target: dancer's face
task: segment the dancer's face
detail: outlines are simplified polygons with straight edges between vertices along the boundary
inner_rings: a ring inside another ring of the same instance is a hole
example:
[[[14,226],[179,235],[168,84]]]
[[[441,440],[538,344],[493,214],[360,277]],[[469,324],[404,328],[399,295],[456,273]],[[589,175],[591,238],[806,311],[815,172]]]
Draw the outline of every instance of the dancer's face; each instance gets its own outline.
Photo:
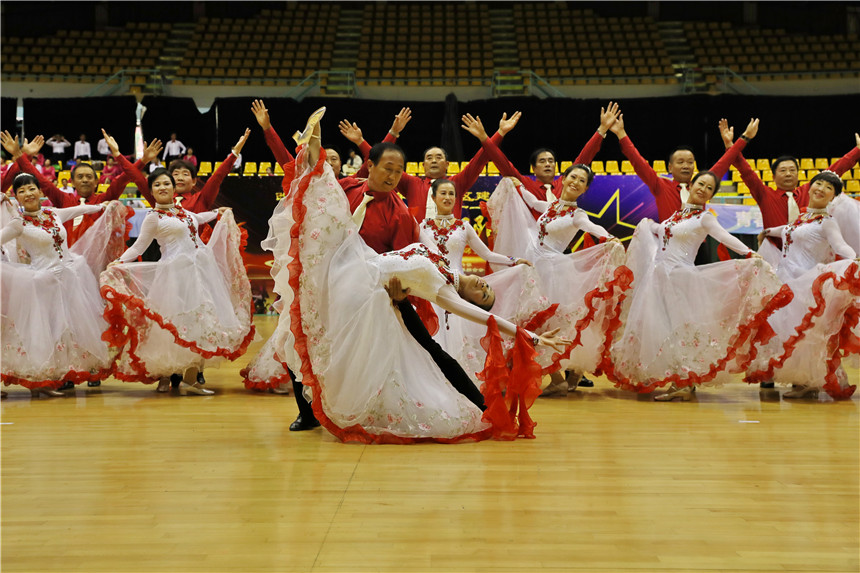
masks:
[[[786,191],[794,191],[798,184],[798,171],[797,166],[793,160],[784,160],[778,164],[773,172],[773,179],[775,184],[778,189]]]
[[[342,165],[342,161],[337,151],[332,148],[326,148],[326,161],[332,168],[336,176],[340,176]]]
[[[695,164],[695,158],[693,153],[688,150],[676,150],[673,154],[668,167],[669,172],[677,182],[682,183],[689,184],[694,174]]]
[[[176,168],[171,173],[175,181],[175,193],[184,194],[192,191],[196,184],[197,180],[187,168]]]
[[[396,187],[400,180],[404,169],[404,159],[401,153],[394,150],[386,150],[380,157],[377,163],[370,162],[368,172],[368,187],[370,191],[385,192],[390,192]]]
[[[93,168],[87,164],[83,164],[75,170],[73,176],[72,175],[73,186],[80,197],[86,198],[93,194],[97,185],[97,181],[96,174]]]
[[[561,199],[568,201],[574,201],[586,191],[588,187],[588,175],[583,169],[572,169],[563,180],[562,185],[562,192]]]
[[[157,203],[164,204],[169,204],[173,202],[175,190],[174,186],[169,177],[165,173],[153,181],[151,191]]]
[[[41,202],[42,194],[39,186],[34,183],[28,183],[19,187],[15,192],[16,197],[20,205],[27,211],[37,211],[41,206]]]
[[[495,300],[495,294],[492,288],[488,285],[484,279],[476,275],[461,275],[460,282],[460,295],[466,300],[483,308],[484,307],[488,308],[492,306]]]
[[[690,195],[688,201],[690,204],[705,205],[713,195],[716,189],[717,183],[715,179],[710,175],[702,175],[693,183],[689,191]]]
[[[835,196],[835,189],[832,184],[824,180],[820,179],[810,185],[809,192],[809,208],[821,209],[824,208],[832,201]]]
[[[456,199],[456,191],[454,185],[451,183],[442,183],[436,190],[433,200],[436,205],[438,214],[443,215],[448,215],[452,213]]]
[[[444,178],[447,174],[449,164],[446,158],[445,151],[438,147],[434,147],[427,150],[424,157],[424,164],[425,176],[431,179]]]
[[[537,179],[543,183],[551,183],[555,177],[556,169],[556,162],[551,152],[546,151],[539,154],[535,161],[533,168],[534,173]]]

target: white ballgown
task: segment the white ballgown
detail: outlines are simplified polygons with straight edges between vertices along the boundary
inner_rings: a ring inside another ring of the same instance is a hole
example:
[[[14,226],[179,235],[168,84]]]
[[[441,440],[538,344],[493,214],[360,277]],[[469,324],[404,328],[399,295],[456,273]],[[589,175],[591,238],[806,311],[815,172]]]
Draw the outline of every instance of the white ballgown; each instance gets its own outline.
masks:
[[[855,330],[860,314],[860,271],[855,261],[856,253],[840,234],[840,225],[823,210],[808,209],[794,224],[772,229],[770,235],[782,237],[783,250],[776,273],[795,294],[791,303],[773,314],[769,321],[777,335],[759,353],[749,369],[748,382],[757,382],[771,379],[776,382],[823,388],[834,398],[849,398],[857,387],[850,385],[841,364],[844,356],[860,353],[860,341]],[[845,259],[836,261],[836,254]],[[854,224],[860,226],[860,217]]]
[[[396,275],[411,294],[489,323],[491,335],[496,321],[487,313],[461,300],[451,284],[458,279],[441,257],[417,242],[399,251],[378,254],[366,245],[359,235],[346,198],[323,154],[312,168],[306,165],[306,147],[301,148],[296,161],[299,171],[289,192],[293,202],[292,213],[281,213],[297,222],[291,229],[290,285],[295,295],[290,310],[296,350],[301,358],[303,383],[312,389],[314,414],[322,425],[341,440],[369,443],[409,443],[419,441],[451,442],[532,434],[526,410],[540,391],[537,372],[526,377],[509,377],[507,397],[500,402],[501,392],[485,393],[488,410],[485,414],[452,386],[427,353],[408,332],[383,286]],[[503,400],[518,400],[520,411],[519,429],[512,433],[493,419],[493,412],[509,413]],[[499,319],[498,323],[507,332],[516,332],[516,327]],[[517,340],[527,338],[517,332]]]
[[[102,316],[104,305],[99,292],[97,279],[84,257],[69,251],[63,223],[78,216],[102,211],[101,205],[86,205],[62,209],[43,208],[40,215],[23,212],[5,221],[0,238],[0,244],[16,243],[16,249],[10,249],[9,253],[27,254],[29,264],[4,260],[0,265],[2,280],[2,379],[7,384],[18,384],[30,388],[56,388],[67,382],[97,381],[109,377],[115,352],[101,339],[107,325]],[[112,236],[111,225],[118,226],[113,231],[123,232],[125,220],[120,212],[123,208],[119,204],[108,207],[109,213],[101,217],[87,232],[102,236]],[[92,243],[90,248],[104,250],[108,245]]]
[[[215,218],[216,212],[192,213],[180,208],[156,208],[146,214],[138,240],[120,258],[121,264],[112,266],[100,275],[101,292],[108,304],[105,314],[111,326],[106,336],[122,349],[113,375],[122,381],[151,383],[193,367],[202,368],[206,359],[235,359],[243,354],[254,335],[251,314],[250,286],[240,254],[241,234],[230,211],[225,212],[218,222],[207,245],[198,236],[198,226]],[[152,240],[158,240],[162,258],[157,262],[132,262],[148,247]]]
[[[768,263],[760,258],[736,259],[696,266],[694,260],[700,246],[708,234],[739,254],[751,254],[751,250],[719,225],[715,215],[696,206],[686,206],[661,224],[644,218],[637,227],[627,254],[627,263],[634,275],[633,288],[625,302],[610,351],[603,366],[603,371],[616,386],[639,392],[648,392],[670,384],[681,387],[726,381],[729,373],[742,372],[754,356],[758,345],[767,341],[772,334],[766,320],[777,308],[787,304],[791,296]]]

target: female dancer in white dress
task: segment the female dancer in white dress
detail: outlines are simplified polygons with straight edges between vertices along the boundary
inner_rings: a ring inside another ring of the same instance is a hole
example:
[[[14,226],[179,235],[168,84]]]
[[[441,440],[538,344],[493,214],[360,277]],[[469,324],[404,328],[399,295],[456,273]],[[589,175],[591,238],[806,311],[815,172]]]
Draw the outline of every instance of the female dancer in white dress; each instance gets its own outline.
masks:
[[[792,290],[794,298],[790,304],[776,312],[769,320],[777,335],[760,350],[747,378],[749,382],[772,379],[776,382],[795,385],[794,389],[784,394],[785,398],[816,398],[822,388],[832,397],[838,399],[850,398],[857,386],[849,384],[841,364],[843,356],[860,353],[860,339],[851,331],[860,317],[860,275],[856,251],[842,238],[839,225],[827,211],[832,200],[842,192],[842,180],[834,173],[824,170],[810,181],[808,209],[792,224],[764,230],[761,236],[778,236],[782,238],[782,252],[776,273]],[[860,217],[853,224],[860,226]]]
[[[742,372],[755,355],[755,345],[765,343],[772,333],[767,325],[767,317],[790,300],[791,295],[766,261],[719,225],[715,216],[705,208],[719,183],[710,171],[697,173],[690,183],[690,198],[682,209],[661,224],[645,218],[639,223],[628,251],[627,264],[634,273],[633,290],[627,297],[610,352],[604,359],[603,371],[618,387],[644,393],[672,384],[669,392],[654,398],[661,401],[689,400],[695,385],[723,380],[730,372]],[[747,258],[694,266],[694,260],[700,246],[708,235]],[[738,153],[757,132],[759,120],[753,120],[729,152]]]
[[[14,241],[29,254],[30,264],[1,261],[2,297],[2,380],[6,385],[17,384],[29,388],[34,397],[39,395],[62,396],[53,389],[67,382],[78,383],[99,381],[109,376],[115,352],[101,339],[107,325],[102,317],[104,305],[98,293],[98,283],[85,258],[69,251],[63,223],[78,216],[102,211],[106,205],[88,205],[61,209],[41,208],[42,193],[34,176],[22,172],[13,181],[13,189],[21,208],[20,213],[5,224],[0,233],[0,245]],[[104,225],[113,220],[124,227],[125,219],[102,216],[99,225]]]
[[[583,372],[596,372],[603,357],[608,321],[633,279],[625,264],[625,253],[622,244],[602,227],[591,222],[585,212],[577,207],[576,201],[592,183],[594,175],[589,166],[578,164],[570,167],[563,173],[561,197],[552,203],[540,200],[508,179],[502,181],[491,196],[488,206],[495,231],[495,250],[504,254],[523,257],[533,262],[541,281],[541,291],[550,303],[558,305],[553,316],[545,322],[546,328],[560,328],[560,334],[575,341],[574,347],[560,355],[552,355],[549,362],[541,360],[545,373],[552,373],[552,383],[543,391],[546,396],[575,389]],[[600,244],[569,254],[563,253],[579,230],[602,238]],[[529,207],[542,214],[536,222],[531,214]],[[571,371],[565,380],[561,373],[562,369]]]
[[[114,373],[115,377],[127,382],[159,383],[158,392],[169,391],[169,375],[178,372],[185,373],[179,394],[212,395],[197,382],[197,372],[203,369],[204,359],[224,358],[233,360],[243,354],[255,334],[251,319],[250,287],[239,250],[241,235],[229,209],[196,214],[174,205],[174,181],[166,169],[156,169],[149,177],[148,183],[157,203],[143,221],[138,239],[117,261],[100,275],[101,292],[108,304],[105,315],[111,326],[105,336],[122,347]],[[115,158],[144,185],[143,177],[119,152],[114,139],[105,133],[105,138]],[[159,242],[162,257],[158,262],[134,262],[154,239]],[[198,226],[215,218],[221,214],[208,245],[198,236]]]
[[[422,221],[419,226],[421,242],[446,258],[452,271],[463,274],[463,255],[467,245],[479,256],[488,262],[507,267],[513,267],[519,265],[532,265],[527,260],[498,254],[489,249],[480,239],[470,223],[461,219],[456,219],[452,213],[456,200],[456,188],[450,180],[440,178],[435,180],[431,186],[431,197],[436,207],[436,216]],[[463,320],[433,304],[438,320],[438,328],[433,337],[445,351],[457,358],[459,351],[463,349]],[[517,270],[512,273],[501,272],[483,277],[496,293],[495,313],[517,323],[516,318],[499,312],[499,299],[504,298],[505,288],[497,288],[501,281],[508,283],[515,281],[521,283],[526,274]],[[525,296],[518,296],[519,301],[523,300]]]
[[[554,338],[552,333],[537,337],[464,301],[460,296],[483,305],[493,304],[493,293],[479,277],[452,272],[441,257],[420,244],[379,255],[362,241],[343,192],[320,149],[318,117],[315,113],[299,142],[303,144],[296,159],[297,175],[291,187],[292,209],[290,284],[295,295],[290,308],[295,347],[302,361],[303,383],[312,389],[314,414],[321,424],[341,440],[371,443],[407,443],[426,440],[445,442],[523,435],[533,438],[533,424],[526,410],[539,392],[539,369],[531,359],[535,342],[562,347],[565,341]],[[494,360],[485,374],[492,391],[484,390],[488,410],[483,412],[450,384],[437,366],[406,329],[385,288],[391,285],[394,292],[397,278],[408,293],[429,300],[454,313],[488,324],[488,343]],[[500,348],[499,330],[519,340],[513,356],[514,374],[509,377]],[[510,407],[519,408],[519,418],[514,422],[509,415]],[[507,383],[505,398],[501,398],[500,377]]]

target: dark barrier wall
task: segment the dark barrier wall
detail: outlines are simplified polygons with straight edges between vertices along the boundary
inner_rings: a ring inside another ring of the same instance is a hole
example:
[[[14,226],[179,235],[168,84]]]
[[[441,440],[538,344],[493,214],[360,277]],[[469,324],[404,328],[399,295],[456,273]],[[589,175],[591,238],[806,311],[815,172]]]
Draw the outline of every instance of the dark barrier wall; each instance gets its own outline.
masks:
[[[166,142],[172,132],[177,132],[177,139],[193,149],[198,159],[214,161],[221,158],[216,143],[216,135],[218,127],[216,119],[216,112],[212,109],[205,113],[200,113],[192,98],[185,98],[158,96],[145,96],[141,102],[146,109],[141,122],[144,139],[148,142],[157,137]]]
[[[79,139],[80,134],[84,133],[91,145],[93,154],[96,154],[96,143],[102,136],[99,128],[104,128],[115,138],[123,153],[130,154],[134,151],[133,143],[134,139],[136,100],[134,96],[67,98],[27,98],[23,100],[25,123],[25,133],[28,138],[41,134],[47,139],[53,135],[59,133],[72,143]],[[71,149],[66,156],[71,156]]]
[[[481,147],[476,139],[459,128],[460,116],[466,112],[480,116],[489,134],[495,132],[502,113],[524,112],[518,127],[505,138],[502,149],[522,173],[529,173],[528,157],[535,148],[548,147],[556,151],[560,160],[573,160],[599,124],[599,109],[608,102],[599,100],[508,98],[459,102],[450,96],[445,102],[403,102],[329,98],[307,98],[300,102],[285,98],[266,99],[272,122],[289,150],[294,148],[291,136],[315,108],[325,105],[328,110],[323,125],[323,144],[335,146],[344,156],[352,144],[342,137],[337,126],[343,118],[358,123],[366,140],[371,144],[383,139],[401,106],[411,106],[414,117],[398,142],[405,150],[409,161],[422,161],[425,148],[443,143],[453,161],[469,160]],[[834,157],[844,155],[854,144],[854,133],[860,129],[860,110],[854,95],[810,97],[705,96],[629,99],[620,102],[628,135],[642,154],[649,160],[665,159],[671,150],[681,144],[693,146],[700,168],[710,167],[724,151],[716,123],[725,116],[740,135],[751,116],[761,117],[761,131],[745,155],[752,157],[775,157],[786,153],[801,157]],[[209,112],[200,114],[191,98],[146,96],[142,102],[147,108],[142,124],[145,138],[168,138],[172,131],[203,160],[221,161],[248,126],[253,130],[243,154],[244,161],[269,161],[273,160],[250,109],[252,98],[217,98]],[[27,137],[41,133],[47,137],[59,131],[72,141],[83,131],[94,144],[100,137],[98,130],[102,125],[113,132],[124,151],[131,148],[135,119],[135,99],[131,96],[120,97],[24,100]],[[616,137],[609,134],[597,159],[623,160]]]
[[[16,126],[17,104],[17,98],[3,97],[0,101],[0,130],[7,130],[13,134],[17,131]]]

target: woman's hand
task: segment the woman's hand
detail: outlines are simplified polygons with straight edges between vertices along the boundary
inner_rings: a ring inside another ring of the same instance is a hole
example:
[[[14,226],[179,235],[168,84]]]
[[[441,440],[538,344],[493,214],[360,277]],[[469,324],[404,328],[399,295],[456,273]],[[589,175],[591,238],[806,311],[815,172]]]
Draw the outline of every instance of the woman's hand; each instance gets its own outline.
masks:
[[[158,157],[163,149],[163,144],[161,140],[155,138],[146,146],[141,160],[145,164],[147,164],[158,158]]]
[[[0,143],[5,150],[11,155],[13,161],[17,160],[23,153],[19,144],[17,135],[13,138],[7,129],[0,133]]]
[[[344,137],[356,145],[359,146],[364,140],[361,129],[354,122],[352,123],[346,120],[342,120],[338,126],[341,133]]]
[[[570,340],[557,336],[560,329],[557,328],[537,336],[540,344],[552,348],[558,352],[563,352],[567,346],[571,344]]]
[[[522,115],[521,111],[515,111],[509,119],[506,113],[503,113],[503,115],[499,122],[498,133],[503,137],[512,130],[516,126]]]
[[[515,261],[514,265],[526,265],[533,268],[533,264],[529,261],[525,259],[520,258]]]
[[[101,130],[104,139],[113,157],[117,157],[120,153],[118,145],[115,139],[106,132],[103,127]]]
[[[615,102],[610,101],[606,109],[601,108],[600,113],[600,124],[597,130],[603,138],[605,137],[612,126],[618,119],[620,112],[619,105]]]
[[[37,155],[44,144],[45,141],[43,135],[36,135],[31,142],[24,138],[23,145],[21,146],[21,150],[23,154],[29,157],[33,157]]]
[[[759,248],[763,243],[765,239],[768,235],[767,234],[768,229],[765,229],[759,233],[757,237],[758,244]]]
[[[733,144],[734,140],[734,128],[729,126],[727,121],[725,118],[721,118],[718,123],[720,134],[726,149],[730,148]]]
[[[245,132],[239,139],[232,149],[232,152],[237,156],[240,154],[243,147],[251,133],[250,128],[246,128]]]
[[[759,127],[759,118],[752,118],[749,123],[743,134],[744,137],[748,140],[753,139],[756,135],[758,131]]]

